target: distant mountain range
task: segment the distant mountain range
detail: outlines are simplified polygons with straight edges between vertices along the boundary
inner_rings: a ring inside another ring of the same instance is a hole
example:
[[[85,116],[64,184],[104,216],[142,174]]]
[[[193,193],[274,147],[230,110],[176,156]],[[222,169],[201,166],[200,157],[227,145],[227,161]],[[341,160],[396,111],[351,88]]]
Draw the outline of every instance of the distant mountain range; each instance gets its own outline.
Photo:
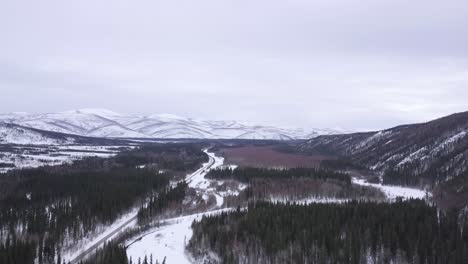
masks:
[[[330,129],[288,129],[271,126],[256,125],[235,121],[210,121],[188,118],[167,114],[143,116],[133,115],[125,115],[102,109],[82,109],[64,112],[39,114],[21,113],[0,114],[0,122],[7,124],[13,124],[36,129],[89,137],[112,138],[143,138],[166,139],[256,139],[283,140],[308,139],[323,135],[337,134],[344,132]]]

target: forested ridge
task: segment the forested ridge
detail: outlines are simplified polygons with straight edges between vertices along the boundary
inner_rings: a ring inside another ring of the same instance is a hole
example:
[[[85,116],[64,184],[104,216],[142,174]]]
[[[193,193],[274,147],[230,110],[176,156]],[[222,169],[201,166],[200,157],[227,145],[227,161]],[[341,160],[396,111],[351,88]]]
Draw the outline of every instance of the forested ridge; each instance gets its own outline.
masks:
[[[214,216],[204,217],[201,221],[192,223],[194,234],[188,245],[188,249],[197,257],[206,256],[208,252],[213,252],[220,258],[216,261],[223,263],[392,263],[460,263],[468,263],[468,225],[459,226],[458,217],[455,213],[442,213],[420,200],[411,200],[406,202],[386,203],[352,202],[341,204],[313,204],[307,205],[260,202],[250,204],[247,210],[239,210]]]

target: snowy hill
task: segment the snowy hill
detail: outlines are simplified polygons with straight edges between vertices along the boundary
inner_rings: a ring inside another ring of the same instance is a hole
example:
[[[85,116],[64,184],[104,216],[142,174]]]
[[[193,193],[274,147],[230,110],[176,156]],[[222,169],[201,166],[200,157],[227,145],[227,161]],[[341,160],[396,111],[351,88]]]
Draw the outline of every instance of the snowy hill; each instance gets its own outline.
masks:
[[[49,133],[39,131],[32,129],[11,124],[0,123],[0,144],[9,144],[32,145],[55,145],[70,144],[74,143],[74,139],[64,136],[54,136]]]
[[[339,131],[313,129],[309,130],[297,129],[286,129],[269,126],[255,125],[234,121],[210,121],[187,118],[169,114],[151,115],[147,116],[125,115],[102,109],[83,109],[56,113],[37,114],[17,113],[0,114],[0,122],[17,124],[21,126],[62,133],[82,136],[118,138],[164,138],[169,139],[186,138],[209,139],[262,139],[283,140],[312,138],[321,135],[335,134]]]
[[[346,157],[358,164],[372,170],[384,173],[384,179],[391,183],[406,184],[417,184],[421,182],[439,182],[468,174],[468,112],[455,114],[425,123],[401,126],[381,131],[340,135],[319,136],[311,139],[300,146],[301,150],[309,152],[323,152],[335,154],[342,157]]]

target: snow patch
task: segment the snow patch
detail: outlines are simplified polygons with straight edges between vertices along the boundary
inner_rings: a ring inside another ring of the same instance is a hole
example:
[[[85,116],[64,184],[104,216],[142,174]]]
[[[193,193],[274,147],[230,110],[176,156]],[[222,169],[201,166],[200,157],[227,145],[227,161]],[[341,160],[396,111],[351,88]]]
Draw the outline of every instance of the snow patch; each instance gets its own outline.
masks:
[[[429,195],[426,191],[418,189],[406,187],[398,186],[394,186],[378,184],[370,183],[363,179],[353,178],[352,183],[357,185],[364,186],[368,186],[373,187],[379,189],[386,195],[388,199],[393,200],[397,198],[410,199],[425,199]]]

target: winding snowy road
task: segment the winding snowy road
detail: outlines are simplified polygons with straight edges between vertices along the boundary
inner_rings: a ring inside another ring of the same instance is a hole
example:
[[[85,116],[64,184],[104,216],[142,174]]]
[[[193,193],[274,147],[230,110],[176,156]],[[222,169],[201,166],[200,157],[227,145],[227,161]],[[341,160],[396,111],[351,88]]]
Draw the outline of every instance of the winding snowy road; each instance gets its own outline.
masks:
[[[208,152],[208,150],[203,151],[209,156],[210,160],[206,163],[198,170],[192,174],[187,176],[186,180],[190,188],[196,189],[198,195],[205,196],[215,195],[216,201],[216,205],[215,210],[209,211],[202,213],[175,218],[166,220],[164,226],[149,231],[147,235],[143,236],[128,244],[127,253],[128,257],[137,264],[139,257],[142,261],[145,256],[149,258],[152,254],[153,259],[162,262],[165,258],[167,263],[187,264],[191,263],[190,258],[185,252],[185,248],[192,235],[191,223],[195,220],[199,220],[205,215],[217,214],[231,209],[219,209],[224,203],[222,196],[217,193],[213,189],[209,187],[212,181],[204,178],[210,170],[220,167],[224,164],[224,158],[218,157],[213,153]]]
[[[120,232],[127,228],[135,226],[138,213],[138,210],[132,210],[132,211],[113,223],[113,224],[105,229],[93,238],[86,238],[76,243],[78,250],[71,250],[63,254],[64,261],[68,261],[72,264],[78,263],[85,258],[91,253],[102,246],[113,238]],[[219,157],[205,149],[204,152],[209,156],[209,161],[203,164],[201,168],[186,177],[185,180],[188,184],[190,188],[194,188],[199,194],[211,195],[215,195],[217,202],[217,206],[219,207],[223,204],[222,197],[214,193],[214,191],[208,189],[210,182],[203,177],[212,169],[216,168],[223,165],[224,159]],[[172,218],[170,223],[186,223]],[[197,215],[183,217],[180,219],[191,219]],[[179,252],[184,256],[183,252]]]

